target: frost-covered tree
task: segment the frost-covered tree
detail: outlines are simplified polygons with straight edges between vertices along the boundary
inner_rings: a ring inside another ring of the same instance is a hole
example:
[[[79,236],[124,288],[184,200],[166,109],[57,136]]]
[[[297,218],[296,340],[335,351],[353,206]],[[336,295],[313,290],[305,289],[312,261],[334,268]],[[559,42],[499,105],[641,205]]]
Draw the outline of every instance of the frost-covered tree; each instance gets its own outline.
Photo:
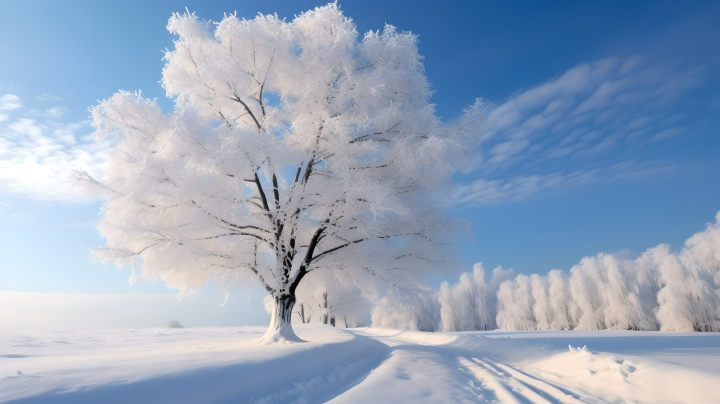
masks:
[[[363,295],[363,290],[355,285],[351,277],[343,277],[341,273],[331,270],[322,269],[314,271],[308,275],[299,286],[296,293],[297,302],[295,308],[294,321],[329,324],[339,327],[348,328],[366,326],[370,325],[371,301],[378,299],[376,295]]]
[[[500,284],[505,280],[512,278],[513,272],[504,270],[500,267],[493,269],[490,285],[485,280],[484,269],[481,263],[476,263],[473,268],[472,278],[469,274],[462,274],[457,284],[451,287],[445,281],[441,286],[439,297],[441,305],[441,327],[444,331],[489,330],[497,328],[496,322],[497,308],[497,292]]]
[[[512,270],[506,271],[499,267],[494,269],[489,285],[485,283],[481,263],[475,264],[472,277],[469,273],[462,274],[454,286],[444,282],[439,291],[440,328],[445,331],[458,331],[486,329],[478,326],[479,319],[497,314],[497,328],[528,330],[611,329],[720,332],[720,289],[712,288],[720,286],[720,211],[715,223],[708,224],[706,230],[689,237],[679,254],[671,252],[668,246],[663,244],[647,250],[634,260],[624,255],[601,253],[593,257],[585,257],[570,270],[570,278],[562,270],[551,270],[545,277],[537,274],[515,276]]]
[[[555,330],[570,330],[574,328],[572,324],[570,312],[571,302],[570,291],[567,276],[560,270],[551,270],[547,275],[549,306],[553,316],[552,321],[550,324],[550,329]]]
[[[584,257],[579,263],[571,268],[569,283],[572,297],[571,314],[573,322],[576,326],[576,329],[589,330],[601,330],[606,328],[603,315],[603,299],[602,294],[603,280],[606,276],[598,265],[597,261],[592,257]]]
[[[657,323],[651,311],[644,310],[647,306],[641,302],[636,291],[640,289],[635,287],[635,282],[629,275],[636,271],[636,262],[617,258],[608,254],[599,254],[596,260],[601,263],[602,270],[606,275],[606,281],[602,286],[604,302],[604,313],[605,325],[607,329],[631,330],[658,330]]]
[[[541,330],[551,330],[551,325],[554,319],[555,315],[548,293],[547,277],[543,277],[537,274],[534,274],[530,276],[533,300],[534,301],[533,310],[534,317],[537,323],[536,325],[536,329]]]
[[[656,297],[659,305],[656,315],[663,331],[698,331],[715,332],[720,331],[720,301],[717,291],[712,289],[709,283],[700,276],[688,262],[694,262],[690,258],[692,251],[685,250],[679,255],[671,254],[667,245],[661,245],[652,249],[649,253],[653,255],[653,259],[658,265],[663,286]]]
[[[437,331],[440,320],[440,303],[436,294],[427,289],[411,289],[401,290],[395,287],[391,287],[387,294],[373,307],[372,322],[373,327],[389,328],[418,331]]]
[[[503,329],[530,330],[536,329],[537,322],[533,310],[535,304],[531,290],[531,282],[529,277],[524,274],[519,274],[515,279],[506,281],[501,284],[497,294],[498,298],[498,313],[496,317],[498,328]]]
[[[484,106],[478,101],[455,124],[446,126],[436,116],[415,35],[386,26],[382,32],[367,32],[359,42],[355,24],[341,13],[335,3],[304,13],[288,23],[271,14],[245,20],[230,14],[217,24],[201,21],[193,14],[174,14],[167,29],[178,36],[174,49],[166,53],[162,84],[176,105],[173,113],[163,114],[156,102],[122,91],[91,109],[98,139],[114,138],[117,143],[104,178],[95,179],[80,170],[71,178],[76,188],[88,195],[101,195],[107,199],[99,227],[108,244],[92,253],[102,261],[142,268],[132,279],[162,278],[169,286],[185,291],[200,289],[211,280],[225,289],[247,280],[262,285],[272,297],[275,311],[265,340],[297,339],[290,325],[297,290],[308,274],[321,269],[341,273],[362,288],[374,288],[381,280],[401,289],[423,275],[448,266],[450,237],[470,230],[465,222],[444,217],[433,195],[456,170],[471,160],[478,144]]]

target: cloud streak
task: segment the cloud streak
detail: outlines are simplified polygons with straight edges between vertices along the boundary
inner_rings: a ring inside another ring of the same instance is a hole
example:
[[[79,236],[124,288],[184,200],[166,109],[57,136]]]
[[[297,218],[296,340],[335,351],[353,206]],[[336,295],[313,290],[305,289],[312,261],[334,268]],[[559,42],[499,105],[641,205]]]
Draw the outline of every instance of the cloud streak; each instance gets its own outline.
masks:
[[[661,142],[691,133],[694,128],[688,122],[688,116],[678,109],[678,99],[686,92],[698,86],[704,78],[702,69],[673,70],[652,64],[639,57],[625,58],[611,58],[575,66],[557,78],[517,94],[504,103],[490,109],[483,137],[484,145],[480,160],[474,172],[477,179],[461,184],[456,194],[456,204],[479,205],[516,201],[549,189],[574,187],[593,181],[601,181],[617,178],[617,167],[625,167],[627,176],[635,175],[627,161],[646,161],[646,163],[631,163],[636,169],[647,173],[647,164],[664,166],[671,163],[648,163],[646,150]]]
[[[683,132],[683,128],[673,127],[672,119],[663,118],[671,102],[682,92],[698,84],[701,79],[701,70],[693,69],[678,72],[650,67],[638,57],[625,59],[612,58],[573,67],[558,78],[521,93],[495,108],[489,115],[485,137],[492,146],[487,150],[485,168],[491,169],[522,154],[524,159],[542,160],[577,155],[597,153],[615,146],[624,138],[635,142],[652,138],[656,140],[668,139]],[[531,151],[531,145],[538,146]]]
[[[490,180],[481,178],[458,187],[453,196],[453,204],[458,205],[480,206],[494,204],[520,201],[540,193],[565,190],[593,183],[636,179],[669,172],[674,169],[675,165],[663,165],[657,162],[638,163],[633,161],[625,161],[606,168],[582,170],[567,172],[557,172],[541,175],[537,174]]]

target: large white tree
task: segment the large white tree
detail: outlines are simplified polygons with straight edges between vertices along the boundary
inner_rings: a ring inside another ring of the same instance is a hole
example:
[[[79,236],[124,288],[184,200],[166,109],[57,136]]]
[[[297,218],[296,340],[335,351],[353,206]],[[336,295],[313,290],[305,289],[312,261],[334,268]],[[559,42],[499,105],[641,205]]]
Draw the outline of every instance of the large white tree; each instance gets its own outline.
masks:
[[[218,24],[200,21],[194,14],[172,15],[167,29],[178,36],[174,50],[166,52],[162,84],[175,103],[175,111],[164,115],[156,102],[142,98],[139,93],[120,92],[92,109],[98,139],[114,138],[117,143],[104,178],[95,179],[80,170],[70,180],[84,194],[107,198],[99,228],[108,245],[92,252],[101,261],[142,268],[133,279],[161,278],[170,286],[185,291],[200,289],[212,280],[225,289],[244,281],[260,283],[274,299],[275,309],[265,340],[296,339],[290,324],[297,288],[308,274],[319,269],[332,272],[345,283],[369,289],[383,282],[399,288],[448,265],[451,237],[470,230],[465,222],[444,217],[438,192],[456,169],[470,162],[479,142],[484,107],[479,101],[468,108],[462,118],[452,125],[442,124],[429,100],[432,93],[418,52],[416,35],[387,26],[382,32],[367,32],[359,42],[355,24],[333,4],[304,13],[288,23],[273,15],[260,15],[248,21],[229,14]]]

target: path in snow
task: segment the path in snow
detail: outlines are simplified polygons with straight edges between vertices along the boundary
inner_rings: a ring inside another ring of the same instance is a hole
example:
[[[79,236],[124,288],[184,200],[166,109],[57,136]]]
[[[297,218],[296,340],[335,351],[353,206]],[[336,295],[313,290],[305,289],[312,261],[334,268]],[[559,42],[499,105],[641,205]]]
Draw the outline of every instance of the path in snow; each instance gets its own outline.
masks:
[[[254,342],[265,330],[258,327],[42,332],[0,332],[0,402],[23,403],[292,403],[471,403],[500,402],[504,403],[705,402],[720,402],[720,334],[597,331],[430,333],[377,329],[341,330],[326,326],[303,325],[295,327],[298,335],[309,343],[295,344],[258,345]]]
[[[391,349],[389,358],[371,372],[363,381],[334,399],[331,403],[388,402],[487,402],[518,403],[569,403],[642,402],[651,403],[674,402],[701,403],[720,402],[720,392],[716,387],[720,382],[720,338],[718,334],[599,331],[505,332],[501,331],[441,334],[370,329],[352,332],[386,343]],[[603,351],[587,349],[595,345]]]
[[[354,333],[367,336],[387,344],[391,349],[390,357],[371,372],[364,381],[335,398],[331,403],[398,402],[418,402],[439,403],[444,402],[475,403],[479,402],[524,403],[592,403],[601,401],[587,395],[556,386],[540,379],[528,375],[506,364],[499,363],[487,358],[477,358],[485,352],[457,344],[458,337],[454,335],[399,332],[383,335],[382,330],[371,330],[367,332],[354,331]],[[499,346],[497,352],[502,352],[507,347]],[[528,348],[520,348],[526,353]]]

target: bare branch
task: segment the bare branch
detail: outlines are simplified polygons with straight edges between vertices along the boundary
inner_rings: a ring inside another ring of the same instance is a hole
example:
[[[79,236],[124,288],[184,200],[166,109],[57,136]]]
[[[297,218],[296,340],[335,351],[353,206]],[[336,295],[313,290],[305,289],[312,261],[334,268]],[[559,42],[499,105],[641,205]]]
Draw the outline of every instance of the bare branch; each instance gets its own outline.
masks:
[[[234,98],[230,98],[230,99],[239,103],[243,106],[245,110],[250,116],[253,120],[258,129],[258,130],[262,130],[262,128],[261,124],[255,116],[247,104],[243,101],[242,100],[236,92],[233,92]],[[228,85],[229,87],[229,82]]]
[[[258,176],[257,171],[256,171],[254,175],[255,175],[254,182],[260,195],[263,209],[269,212],[270,211],[265,194]]]
[[[390,132],[395,128],[401,123],[402,123],[402,120],[401,120],[388,129],[384,131],[367,134],[350,141],[351,144],[360,141],[370,140],[381,141],[389,142],[389,140],[383,139],[367,139],[369,136],[386,134],[388,133],[392,133],[394,132]]]

